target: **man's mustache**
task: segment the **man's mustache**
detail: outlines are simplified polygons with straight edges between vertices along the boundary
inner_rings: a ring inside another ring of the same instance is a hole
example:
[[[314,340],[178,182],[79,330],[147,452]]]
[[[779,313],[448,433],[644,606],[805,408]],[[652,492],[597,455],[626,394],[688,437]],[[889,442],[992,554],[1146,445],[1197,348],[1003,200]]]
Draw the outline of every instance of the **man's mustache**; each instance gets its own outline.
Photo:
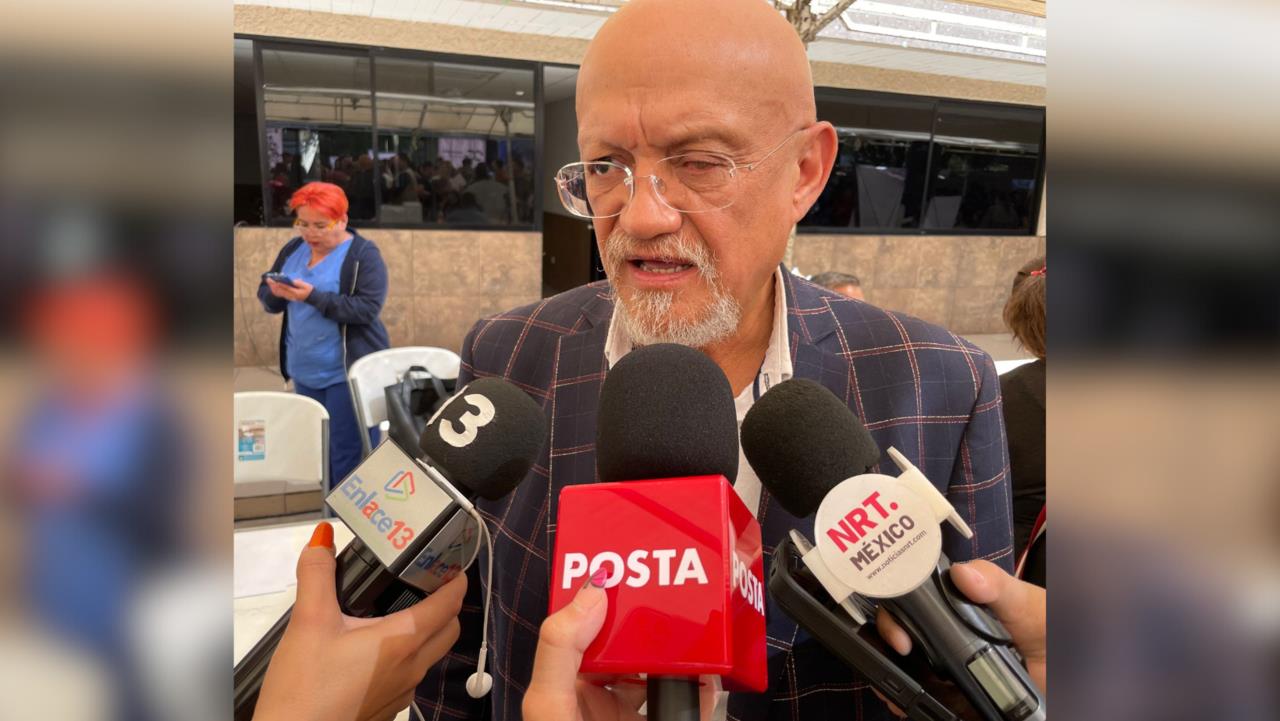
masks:
[[[617,277],[622,267],[630,258],[640,255],[678,259],[692,264],[705,277],[715,277],[715,259],[709,248],[700,242],[691,240],[680,234],[669,234],[649,240],[641,240],[620,229],[615,229],[606,242],[603,253],[606,270],[611,277]]]

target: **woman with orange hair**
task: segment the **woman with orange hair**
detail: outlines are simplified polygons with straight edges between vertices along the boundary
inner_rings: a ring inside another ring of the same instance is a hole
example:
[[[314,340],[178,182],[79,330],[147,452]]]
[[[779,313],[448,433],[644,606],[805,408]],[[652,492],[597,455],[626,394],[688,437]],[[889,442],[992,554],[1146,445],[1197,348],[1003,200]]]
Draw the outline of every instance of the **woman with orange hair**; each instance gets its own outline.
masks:
[[[360,357],[390,347],[387,330],[379,317],[388,289],[388,272],[376,245],[347,226],[348,200],[340,187],[329,183],[311,182],[298,189],[288,201],[296,216],[294,227],[301,233],[286,244],[259,285],[258,296],[268,313],[284,313],[280,339],[280,367],[285,380],[292,378],[297,392],[321,402],[330,413],[330,483],[340,482],[360,461],[362,446],[359,426],[346,380],[347,369]]]

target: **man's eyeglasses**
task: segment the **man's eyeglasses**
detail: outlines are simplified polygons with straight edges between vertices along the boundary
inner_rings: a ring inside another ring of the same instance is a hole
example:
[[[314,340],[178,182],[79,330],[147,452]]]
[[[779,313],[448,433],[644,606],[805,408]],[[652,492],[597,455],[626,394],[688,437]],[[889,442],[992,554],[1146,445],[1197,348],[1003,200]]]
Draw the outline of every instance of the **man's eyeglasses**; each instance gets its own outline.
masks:
[[[309,230],[322,231],[327,231],[333,229],[338,223],[337,219],[325,222],[308,223],[299,219],[295,219],[292,224],[294,228],[303,231]]]
[[[656,196],[667,206],[682,213],[698,213],[723,209],[733,204],[737,197],[741,172],[754,170],[804,129],[794,132],[761,158],[749,164],[739,164],[727,155],[711,152],[693,152],[667,157],[655,163],[653,175],[638,176],[627,166],[611,160],[571,163],[562,167],[554,177],[561,201],[568,211],[580,217],[596,219],[619,216],[635,194],[635,187],[637,179],[649,177]]]

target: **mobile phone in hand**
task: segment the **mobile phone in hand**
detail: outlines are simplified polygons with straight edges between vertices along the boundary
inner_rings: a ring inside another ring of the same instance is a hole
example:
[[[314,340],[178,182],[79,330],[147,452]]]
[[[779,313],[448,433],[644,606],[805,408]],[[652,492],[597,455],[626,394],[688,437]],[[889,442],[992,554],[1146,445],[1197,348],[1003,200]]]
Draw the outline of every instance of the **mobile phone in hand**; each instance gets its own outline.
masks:
[[[291,286],[295,285],[293,279],[283,273],[273,272],[268,272],[263,274],[264,279]]]

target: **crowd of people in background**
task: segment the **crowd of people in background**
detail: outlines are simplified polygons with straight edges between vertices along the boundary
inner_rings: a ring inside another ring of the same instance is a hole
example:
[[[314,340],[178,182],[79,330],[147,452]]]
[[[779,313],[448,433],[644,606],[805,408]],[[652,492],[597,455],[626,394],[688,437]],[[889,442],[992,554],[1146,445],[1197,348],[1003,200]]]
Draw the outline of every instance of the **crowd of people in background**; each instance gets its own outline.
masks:
[[[350,203],[349,217],[354,220],[371,220],[377,217],[379,194],[385,222],[417,224],[443,223],[477,225],[506,225],[531,223],[533,214],[533,178],[527,162],[517,155],[508,162],[501,159],[477,160],[467,157],[456,165],[446,157],[414,163],[408,154],[400,152],[379,162],[368,155],[341,155],[331,159],[317,159],[317,170],[306,174],[299,169],[297,154],[285,152],[270,172],[274,212],[277,217],[288,216],[287,201],[305,181],[318,180],[336,185],[344,191]]]

